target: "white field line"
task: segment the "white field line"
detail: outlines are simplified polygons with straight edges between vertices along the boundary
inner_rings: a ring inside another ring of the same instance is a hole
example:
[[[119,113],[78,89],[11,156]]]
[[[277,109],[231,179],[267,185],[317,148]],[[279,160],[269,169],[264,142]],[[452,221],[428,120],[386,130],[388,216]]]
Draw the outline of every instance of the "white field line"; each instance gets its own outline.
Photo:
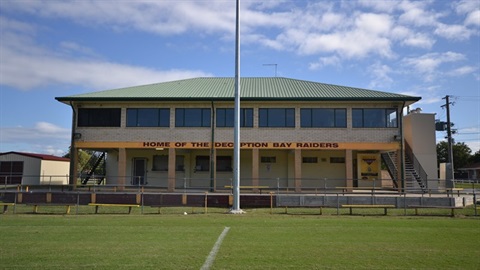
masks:
[[[212,265],[218,252],[221,245],[230,228],[231,227],[225,227],[225,228],[221,234],[218,238],[212,249],[210,253],[206,259],[201,269],[202,270],[209,270]]]

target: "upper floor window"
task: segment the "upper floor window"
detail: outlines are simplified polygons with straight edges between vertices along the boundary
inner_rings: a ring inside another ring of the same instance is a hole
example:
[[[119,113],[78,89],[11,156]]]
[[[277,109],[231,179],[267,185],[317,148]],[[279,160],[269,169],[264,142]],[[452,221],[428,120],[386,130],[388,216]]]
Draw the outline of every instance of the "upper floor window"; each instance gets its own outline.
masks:
[[[206,108],[177,108],[175,111],[175,127],[211,127],[211,110]]]
[[[120,127],[121,117],[121,108],[78,108],[78,127]]]
[[[295,109],[291,108],[259,108],[259,127],[295,127]]]
[[[346,127],[346,109],[331,109],[309,108],[299,110],[301,114],[301,127],[318,127],[322,128],[327,127]]]
[[[217,108],[216,111],[216,126],[219,127],[233,127],[234,125],[234,109],[232,108]],[[249,108],[241,108],[240,111],[240,126],[243,127],[253,127],[253,109]]]
[[[397,110],[393,108],[389,108],[387,109],[352,109],[352,126],[355,128],[398,128],[397,115]]]
[[[128,108],[127,111],[127,127],[170,127],[170,109],[164,108],[158,109],[160,108]]]

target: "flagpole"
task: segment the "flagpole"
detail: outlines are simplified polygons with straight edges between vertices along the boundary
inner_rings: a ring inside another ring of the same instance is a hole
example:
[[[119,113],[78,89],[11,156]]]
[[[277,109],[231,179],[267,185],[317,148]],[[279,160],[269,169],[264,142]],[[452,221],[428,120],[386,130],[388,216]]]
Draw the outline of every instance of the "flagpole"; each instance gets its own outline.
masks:
[[[235,80],[234,123],[234,162],[233,166],[234,170],[233,181],[233,204],[230,213],[235,214],[241,214],[245,212],[240,209],[240,0],[236,0],[236,31],[235,54]]]

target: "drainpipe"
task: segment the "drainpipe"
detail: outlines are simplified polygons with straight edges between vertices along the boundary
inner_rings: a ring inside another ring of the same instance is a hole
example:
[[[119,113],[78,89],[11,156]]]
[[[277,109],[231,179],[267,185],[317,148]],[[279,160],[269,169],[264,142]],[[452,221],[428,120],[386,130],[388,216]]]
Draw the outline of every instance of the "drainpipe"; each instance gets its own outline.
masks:
[[[69,105],[71,106],[72,110],[72,121],[71,136],[70,157],[69,178],[69,189],[75,189],[76,187],[76,177],[75,166],[76,160],[75,137],[76,117],[76,112],[72,102],[70,101]]]
[[[404,101],[401,108],[401,111],[399,119],[400,133],[401,138],[400,143],[400,150],[401,148],[400,155],[400,161],[401,173],[400,178],[401,176],[401,183],[402,192],[406,191],[405,190],[405,167],[404,148],[404,142],[403,123],[403,116],[404,118],[403,112],[405,105],[406,102]]]
[[[212,99],[211,104],[212,113],[211,124],[211,135],[210,154],[210,191],[213,192],[215,191],[215,178],[214,180],[215,174],[214,168],[215,162],[214,157],[214,147],[215,127],[215,113],[214,102]]]

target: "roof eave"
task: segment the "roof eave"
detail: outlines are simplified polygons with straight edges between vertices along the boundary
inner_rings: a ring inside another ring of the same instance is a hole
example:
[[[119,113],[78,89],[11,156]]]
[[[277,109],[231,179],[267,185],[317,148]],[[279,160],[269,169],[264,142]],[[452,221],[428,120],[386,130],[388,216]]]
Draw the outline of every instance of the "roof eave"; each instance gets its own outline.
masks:
[[[141,98],[123,97],[109,98],[101,97],[103,98],[62,97],[57,97],[56,100],[67,104],[70,102],[113,102],[136,101],[234,101],[234,97],[181,97],[169,98],[165,97],[161,98],[147,98],[143,97]],[[242,97],[241,101],[374,101],[393,102],[391,101],[400,102],[405,102],[409,104],[415,103],[421,99],[421,97],[402,97],[380,98],[365,97],[353,98],[333,98],[303,97],[299,98],[283,97]]]

